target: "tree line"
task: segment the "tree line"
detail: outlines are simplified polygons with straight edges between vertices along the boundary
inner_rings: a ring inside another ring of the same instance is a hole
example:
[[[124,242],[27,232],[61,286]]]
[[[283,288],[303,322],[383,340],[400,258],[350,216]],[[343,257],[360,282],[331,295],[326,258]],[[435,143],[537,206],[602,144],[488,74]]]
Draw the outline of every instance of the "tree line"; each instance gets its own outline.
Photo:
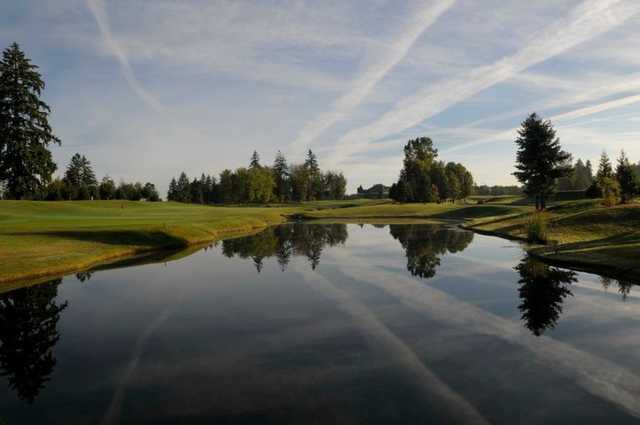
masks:
[[[328,171],[324,172],[320,169],[316,155],[310,149],[303,164],[289,164],[284,156],[279,150],[272,166],[261,165],[259,154],[254,151],[248,167],[241,167],[234,170],[226,169],[220,173],[218,177],[203,174],[198,178],[190,180],[186,173],[182,172],[179,177],[171,179],[167,196],[168,201],[205,204],[241,203],[295,202],[330,199],[341,199],[345,197],[347,181],[341,172]]]
[[[63,178],[57,178],[53,180],[44,188],[36,191],[31,199],[55,201],[66,200],[128,200],[135,201],[144,200],[152,202],[160,202],[160,197],[155,185],[149,182],[143,184],[139,182],[131,183],[120,181],[117,185],[112,178],[107,175],[99,182],[96,177],[90,162],[85,156],[76,153],[71,159]]]
[[[454,201],[466,198],[472,194],[474,184],[473,175],[461,164],[452,162],[446,163],[438,160],[438,151],[434,148],[432,140],[426,136],[420,138],[409,140],[404,149],[405,156],[399,180],[390,187],[389,197],[400,202],[421,202],[425,203],[434,202]]]
[[[563,150],[552,124],[533,113],[521,125],[516,142],[518,148],[516,158],[516,171],[514,175],[523,185],[524,192],[528,195],[534,197],[537,210],[544,210],[549,197],[554,194],[561,184],[568,184],[578,189],[587,188],[586,194],[593,198],[602,198],[605,205],[610,206],[631,201],[635,195],[640,194],[640,180],[637,166],[631,163],[625,153],[621,152],[615,170],[606,152],[602,154],[598,170],[594,178],[590,162],[584,164],[580,160],[573,167],[571,154]]]

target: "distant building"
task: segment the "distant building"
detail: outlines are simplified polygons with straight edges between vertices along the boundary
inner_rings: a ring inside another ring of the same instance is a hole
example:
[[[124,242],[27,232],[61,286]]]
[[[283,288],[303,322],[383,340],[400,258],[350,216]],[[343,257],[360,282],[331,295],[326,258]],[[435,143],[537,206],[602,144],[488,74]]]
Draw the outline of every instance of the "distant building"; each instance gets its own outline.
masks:
[[[382,184],[377,184],[365,190],[361,185],[357,189],[357,197],[366,198],[388,198],[389,194],[390,187],[386,186]]]

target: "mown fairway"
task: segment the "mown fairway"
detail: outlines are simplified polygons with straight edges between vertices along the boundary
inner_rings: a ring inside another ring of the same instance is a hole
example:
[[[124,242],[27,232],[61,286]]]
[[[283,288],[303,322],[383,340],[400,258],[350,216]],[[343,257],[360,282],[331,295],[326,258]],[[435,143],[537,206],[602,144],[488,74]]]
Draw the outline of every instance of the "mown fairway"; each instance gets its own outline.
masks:
[[[284,220],[283,215],[291,212],[292,208],[221,208],[171,203],[151,203],[112,201],[59,202],[27,202],[1,201],[0,209],[0,281],[9,280],[26,275],[53,274],[86,267],[98,261],[157,248],[177,247],[210,240],[278,223]]]
[[[519,200],[500,199],[482,204],[396,204],[386,200],[324,201],[285,205],[226,207],[173,203],[154,203],[119,201],[34,202],[26,201],[0,201],[0,282],[66,273],[86,268],[105,260],[162,248],[177,248],[247,233],[288,220],[292,216],[308,219],[359,222],[388,222],[396,220],[453,220],[473,225],[476,229],[501,235],[521,238],[525,236],[524,223],[532,209]],[[538,252],[552,259],[629,269],[635,268],[640,247],[640,204],[605,209],[591,201],[560,202],[547,213],[550,221],[550,239],[555,242],[553,248],[540,248]]]
[[[276,205],[265,207],[218,207],[173,203],[154,203],[119,201],[34,202],[26,201],[0,201],[0,282],[19,278],[62,273],[88,267],[98,262],[112,258],[162,248],[179,247],[249,232],[270,225],[286,221],[289,215],[335,208],[346,209],[363,205],[375,205],[385,201],[323,201],[292,205]]]

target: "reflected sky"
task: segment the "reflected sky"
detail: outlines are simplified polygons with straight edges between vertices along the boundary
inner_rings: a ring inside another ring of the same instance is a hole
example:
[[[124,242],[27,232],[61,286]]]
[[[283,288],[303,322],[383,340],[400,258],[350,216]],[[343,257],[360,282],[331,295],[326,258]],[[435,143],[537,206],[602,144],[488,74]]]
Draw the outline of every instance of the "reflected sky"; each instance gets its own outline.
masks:
[[[428,225],[356,226],[300,223],[270,228],[254,236],[229,240],[176,260],[119,269],[86,272],[0,295],[0,417],[6,424],[67,424],[214,423],[218,424],[355,423],[486,423],[495,424],[636,423],[640,414],[640,376],[637,371],[640,343],[638,336],[640,305],[635,288],[627,283],[546,266],[527,257],[518,244],[441,226]]]

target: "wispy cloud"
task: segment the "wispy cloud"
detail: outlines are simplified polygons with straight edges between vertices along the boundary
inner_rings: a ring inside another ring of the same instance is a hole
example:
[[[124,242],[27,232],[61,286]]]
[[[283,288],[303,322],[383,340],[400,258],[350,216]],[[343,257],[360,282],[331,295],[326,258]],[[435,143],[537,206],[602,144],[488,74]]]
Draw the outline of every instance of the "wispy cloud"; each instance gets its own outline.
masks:
[[[619,99],[608,101],[600,102],[596,104],[575,109],[548,117],[548,119],[554,123],[562,122],[585,117],[618,108],[635,104],[640,102],[640,95],[630,95]],[[496,142],[514,140],[518,129],[517,126],[513,128],[492,133],[468,142],[457,145],[443,150],[443,153],[450,153],[483,145]],[[599,134],[601,144],[605,143],[607,137],[602,134]]]
[[[340,139],[333,155],[329,160],[333,164],[339,164],[347,157],[366,148],[373,141],[412,127],[483,90],[508,79],[534,65],[545,61],[618,26],[640,11],[640,3],[617,0],[588,0],[571,10],[567,17],[556,21],[532,38],[530,42],[514,54],[491,64],[477,68],[466,74],[434,83],[399,102],[379,119],[371,124],[348,132]]]
[[[132,91],[137,95],[151,108],[156,111],[161,111],[165,108],[161,104],[155,97],[145,90],[136,77],[131,66],[127,56],[124,51],[117,43],[112,34],[110,27],[109,18],[104,4],[102,0],[86,0],[88,6],[96,21],[105,44],[119,63],[124,77]]]
[[[308,147],[321,134],[337,122],[348,116],[372,91],[375,87],[389,72],[395,66],[403,60],[416,41],[438,18],[455,4],[456,0],[439,0],[422,8],[412,15],[411,21],[407,23],[405,31],[372,63],[351,83],[346,92],[339,97],[334,103],[331,110],[324,113],[305,125],[296,139],[291,145],[291,149],[294,156],[298,155]]]
[[[631,105],[640,102],[640,95],[631,95],[619,99],[598,103],[598,104],[555,115],[552,119],[560,121],[563,120],[567,120],[579,118],[595,114],[613,109]]]

